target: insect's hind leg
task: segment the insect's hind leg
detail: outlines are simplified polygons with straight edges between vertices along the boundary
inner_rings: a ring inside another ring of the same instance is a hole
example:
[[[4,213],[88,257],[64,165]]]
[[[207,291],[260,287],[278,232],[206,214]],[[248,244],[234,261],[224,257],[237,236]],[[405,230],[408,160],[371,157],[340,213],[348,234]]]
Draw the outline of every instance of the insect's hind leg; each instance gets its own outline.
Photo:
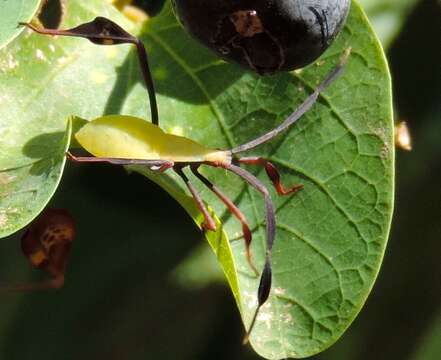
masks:
[[[180,165],[176,165],[172,167],[176,173],[182,178],[190,192],[192,196],[195,201],[196,205],[203,215],[204,217],[204,222],[202,225],[203,229],[215,231],[216,229],[216,224],[214,220],[209,213],[198,191],[181,169],[185,166]]]
[[[280,174],[275,165],[271,163],[271,162],[264,158],[258,157],[243,157],[236,160],[236,161],[243,164],[259,165],[264,167],[266,172],[274,187],[279,195],[284,195],[293,194],[297,192],[303,188],[302,184],[293,186],[289,188],[285,188],[281,182]]]
[[[276,227],[275,211],[274,206],[271,200],[269,192],[263,183],[252,174],[245,170],[234,164],[224,164],[222,167],[234,173],[247,182],[263,195],[265,206],[266,230],[266,247],[264,268],[261,274],[258,290],[257,299],[258,303],[251,322],[244,339],[244,343],[246,343],[256,322],[258,314],[261,308],[267,300],[269,296],[272,284],[272,264],[271,266],[272,250],[273,244],[275,239]]]
[[[149,66],[147,51],[140,39],[130,34],[114,22],[104,17],[96,17],[92,22],[85,23],[73,28],[65,30],[39,28],[30,23],[26,23],[20,22],[19,24],[27,27],[40,34],[49,35],[80,37],[85,38],[98,45],[115,45],[125,43],[135,44],[142,73],[149,96],[151,115],[153,124],[158,125],[159,121],[155,90],[153,80]]]
[[[212,183],[204,176],[198,171],[200,164],[191,165],[191,170],[196,177],[209,189],[221,200],[232,214],[238,219],[242,226],[242,230],[245,242],[245,245],[247,260],[251,268],[257,276],[259,273],[253,261],[250,247],[252,239],[252,234],[249,227],[248,223],[244,215],[237,206],[233,203],[231,199],[224,194],[217,186]]]

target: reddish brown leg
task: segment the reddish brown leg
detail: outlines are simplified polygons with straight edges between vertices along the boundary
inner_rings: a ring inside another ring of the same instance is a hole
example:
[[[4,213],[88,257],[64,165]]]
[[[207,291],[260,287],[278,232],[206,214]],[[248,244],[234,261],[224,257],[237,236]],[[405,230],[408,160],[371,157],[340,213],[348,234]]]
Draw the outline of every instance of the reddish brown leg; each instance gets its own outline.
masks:
[[[163,172],[173,167],[174,163],[172,161],[164,160],[157,160],[135,159],[114,158],[98,157],[94,157],[76,156],[67,151],[66,155],[69,160],[75,162],[94,163],[98,163],[103,162],[118,165],[144,165],[148,167],[153,170]]]
[[[252,239],[252,234],[246,219],[244,215],[236,205],[216,186],[212,183],[198,171],[200,164],[195,164],[191,165],[191,169],[194,175],[207,187],[223,202],[228,209],[240,222],[242,226],[243,235],[244,237],[247,260],[251,268],[255,273],[258,277],[259,273],[253,262],[252,257],[251,251],[250,247]]]
[[[238,159],[237,158],[238,162],[245,164],[257,165],[264,166],[264,167],[269,178],[272,182],[274,187],[279,195],[286,195],[295,193],[302,189],[304,185],[295,185],[290,188],[286,189],[281,182],[280,178],[280,174],[274,164],[264,158],[258,157],[244,157]]]
[[[202,226],[204,230],[209,230],[214,231],[216,230],[216,226],[215,222],[209,213],[199,193],[182,170],[182,166],[176,164],[173,168],[176,173],[182,178],[193,197],[198,208],[204,216],[204,222]]]

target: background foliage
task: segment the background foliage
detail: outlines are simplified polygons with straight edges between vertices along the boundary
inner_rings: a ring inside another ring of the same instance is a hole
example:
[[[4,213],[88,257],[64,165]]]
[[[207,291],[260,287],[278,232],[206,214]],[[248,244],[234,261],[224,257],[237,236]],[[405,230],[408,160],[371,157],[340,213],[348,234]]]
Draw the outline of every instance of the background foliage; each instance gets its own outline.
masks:
[[[23,22],[31,20],[38,8],[40,0],[4,0],[0,2],[0,13],[9,15],[2,17],[2,21],[0,23],[0,48],[5,46],[23,31],[22,27],[17,26],[18,22]]]
[[[180,349],[183,359],[255,359],[256,355],[239,344],[242,330],[232,299],[223,283],[213,281],[217,276],[216,263],[210,254],[200,249],[197,232],[186,215],[163,191],[135,176],[127,177],[122,170],[103,166],[71,167],[52,205],[70,207],[93,232],[87,236],[92,240],[77,245],[73,261],[76,266],[75,274],[70,274],[68,280],[70,287],[59,294],[2,295],[0,334],[0,353],[4,359],[54,358],[121,358],[140,359],[152,357],[175,358],[176,348]],[[438,259],[434,255],[440,251],[438,239],[441,234],[439,220],[441,199],[438,185],[440,180],[439,115],[440,76],[432,76],[439,67],[435,51],[424,40],[428,23],[435,35],[439,29],[439,9],[434,1],[421,1],[408,18],[402,18],[405,30],[393,41],[389,51],[395,82],[398,114],[408,119],[414,133],[415,152],[399,155],[398,200],[393,236],[384,268],[367,306],[346,335],[332,348],[316,358],[360,359],[397,357],[429,360],[439,347],[438,326],[441,312],[439,288],[433,282],[441,272]],[[0,267],[3,281],[18,282],[28,277],[28,266],[17,251],[17,241],[0,241],[2,260]],[[149,219],[152,237],[162,239],[159,244],[140,243],[139,239],[144,232],[143,219]],[[201,262],[213,267],[212,275],[205,269],[200,277]],[[127,224],[125,229],[116,229],[107,225],[120,222]],[[71,303],[76,311],[63,311]],[[42,319],[51,326],[40,327]],[[421,57],[416,55],[427,52],[433,55]],[[172,324],[163,320],[171,318],[176,319]],[[421,90],[415,95],[414,87]]]

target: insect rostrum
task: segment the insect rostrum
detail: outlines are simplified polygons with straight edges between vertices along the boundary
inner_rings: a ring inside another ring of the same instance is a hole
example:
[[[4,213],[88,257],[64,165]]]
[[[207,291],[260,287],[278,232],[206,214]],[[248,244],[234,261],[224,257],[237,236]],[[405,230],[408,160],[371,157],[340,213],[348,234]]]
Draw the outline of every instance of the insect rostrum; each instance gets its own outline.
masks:
[[[234,62],[262,74],[297,69],[309,64],[319,57],[330,45],[341,29],[349,11],[350,0],[192,0],[173,0],[172,2],[177,16],[186,30],[204,45],[226,60]]]

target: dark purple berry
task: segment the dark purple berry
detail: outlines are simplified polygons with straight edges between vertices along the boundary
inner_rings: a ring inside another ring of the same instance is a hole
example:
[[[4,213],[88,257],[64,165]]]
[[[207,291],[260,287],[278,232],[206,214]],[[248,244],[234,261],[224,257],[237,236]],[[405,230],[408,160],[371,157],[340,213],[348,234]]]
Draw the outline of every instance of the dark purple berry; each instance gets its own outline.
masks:
[[[350,5],[350,0],[173,0],[173,5],[177,16],[185,28],[198,40],[226,60],[234,62],[251,69],[261,74],[273,73],[279,71],[288,71],[306,66],[318,58],[328,47],[341,29],[347,16]]]

